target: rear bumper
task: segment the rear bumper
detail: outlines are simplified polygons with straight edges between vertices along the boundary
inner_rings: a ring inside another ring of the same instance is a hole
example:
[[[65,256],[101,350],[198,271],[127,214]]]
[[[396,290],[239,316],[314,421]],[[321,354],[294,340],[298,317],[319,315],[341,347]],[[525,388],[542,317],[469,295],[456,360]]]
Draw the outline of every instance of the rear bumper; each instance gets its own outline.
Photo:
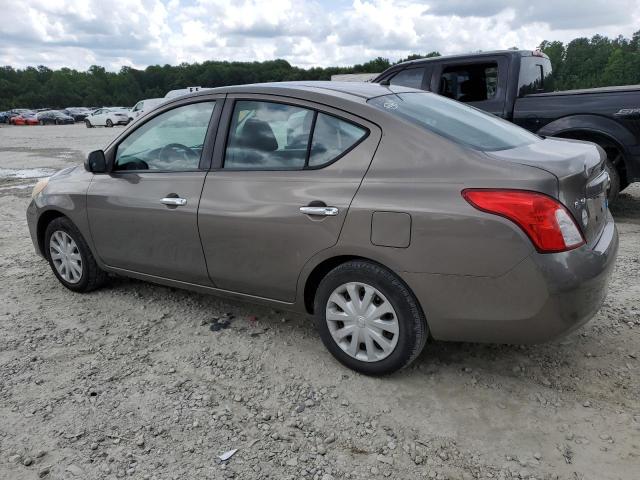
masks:
[[[571,251],[557,254],[532,254],[507,273],[497,278],[450,275],[439,275],[408,273],[402,275],[417,296],[424,310],[433,337],[440,340],[528,344],[544,342],[566,334],[582,326],[598,312],[604,300],[618,249],[618,235],[613,219],[609,213],[607,223],[598,242],[592,247],[584,246]]]

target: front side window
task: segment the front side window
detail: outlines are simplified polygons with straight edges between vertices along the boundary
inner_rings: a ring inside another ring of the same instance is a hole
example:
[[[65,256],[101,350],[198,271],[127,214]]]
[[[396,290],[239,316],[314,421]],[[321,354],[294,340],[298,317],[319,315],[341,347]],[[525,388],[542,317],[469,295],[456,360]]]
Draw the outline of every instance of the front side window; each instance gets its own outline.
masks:
[[[514,148],[540,141],[539,137],[511,123],[477,109],[432,93],[414,92],[380,96],[371,99],[367,102],[375,107],[458,143],[477,150],[486,151],[494,151]]]
[[[146,170],[177,171],[194,170],[198,168],[205,139],[210,119],[216,102],[212,101],[181,106],[165,112],[148,121],[129,135],[117,148],[115,170]]]
[[[401,71],[390,80],[390,85],[395,85],[421,89],[424,75],[424,68],[413,68],[411,69],[406,69]]]
[[[440,82],[440,94],[446,97],[463,102],[475,102],[489,100],[495,97],[497,88],[498,69],[497,64],[495,62],[483,64],[457,65],[445,68],[442,74]]]

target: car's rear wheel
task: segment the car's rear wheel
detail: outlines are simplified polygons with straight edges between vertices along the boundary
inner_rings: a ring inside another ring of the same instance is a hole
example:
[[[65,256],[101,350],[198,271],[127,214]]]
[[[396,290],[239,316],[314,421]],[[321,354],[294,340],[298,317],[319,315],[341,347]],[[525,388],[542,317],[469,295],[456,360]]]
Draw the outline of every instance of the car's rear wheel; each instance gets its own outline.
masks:
[[[91,128],[93,127],[90,121],[89,120],[85,120],[85,124],[87,128]]]
[[[106,126],[110,128],[113,127],[113,122],[109,119],[107,119],[106,122]]]
[[[316,324],[323,342],[329,351],[342,363],[350,368],[365,374],[378,375],[390,373],[407,366],[420,354],[427,340],[428,329],[425,317],[415,297],[401,279],[385,268],[372,262],[357,260],[342,264],[330,271],[319,284],[315,297],[314,308]]]
[[[106,279],[106,275],[98,266],[86,242],[79,231],[71,221],[64,217],[59,217],[50,222],[46,229],[44,242],[45,254],[56,277],[67,288],[76,292],[88,292],[100,287]]]

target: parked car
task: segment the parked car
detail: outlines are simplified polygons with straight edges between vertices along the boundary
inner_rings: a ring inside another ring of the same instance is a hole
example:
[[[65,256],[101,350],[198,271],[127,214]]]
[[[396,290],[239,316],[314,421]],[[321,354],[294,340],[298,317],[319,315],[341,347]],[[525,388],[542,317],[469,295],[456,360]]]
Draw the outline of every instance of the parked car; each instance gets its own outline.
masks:
[[[513,122],[544,137],[557,137],[591,141],[601,146],[607,154],[606,168],[611,180],[608,195],[610,202],[632,182],[640,181],[640,131],[638,124],[640,117],[640,85],[616,87],[608,87],[554,92],[551,63],[546,55],[537,51],[516,51],[511,50],[464,55],[436,57],[405,62],[389,68],[373,81],[380,83],[409,86],[431,91],[467,103]]]
[[[24,111],[16,115],[10,117],[9,123],[13,125],[38,125],[38,120],[36,117],[36,113],[32,111]]]
[[[144,114],[167,100],[166,98],[151,98],[142,100],[136,103],[133,108],[129,112],[129,121],[133,121]]]
[[[31,111],[27,109],[11,109],[13,110],[6,111],[1,114],[0,115],[0,123],[10,123],[11,118],[15,117],[21,114],[22,113],[30,113]]]
[[[64,113],[60,111],[54,110],[50,110],[46,111],[43,111],[36,114],[36,117],[40,125],[55,124],[55,125],[68,124],[72,124],[75,122],[73,117]]]
[[[88,108],[84,107],[69,107],[61,111],[65,114],[73,118],[75,122],[80,122],[84,121],[91,112]]]
[[[91,112],[85,119],[85,123],[88,128],[99,126],[113,127],[115,125],[124,125],[128,124],[129,120],[128,110],[120,108],[103,107]]]
[[[83,167],[69,167],[36,186],[26,215],[35,249],[48,260],[58,281],[71,290],[84,293],[101,286],[108,271],[163,284],[257,302],[313,315],[324,344],[341,363],[366,374],[383,374],[407,365],[421,353],[428,335],[440,340],[533,343],[552,339],[582,325],[598,311],[605,296],[618,248],[618,235],[606,201],[605,153],[592,143],[554,138],[544,139],[499,118],[441,96],[409,88],[359,83],[294,82],[218,88],[167,102],[124,131],[104,150],[92,151]]]

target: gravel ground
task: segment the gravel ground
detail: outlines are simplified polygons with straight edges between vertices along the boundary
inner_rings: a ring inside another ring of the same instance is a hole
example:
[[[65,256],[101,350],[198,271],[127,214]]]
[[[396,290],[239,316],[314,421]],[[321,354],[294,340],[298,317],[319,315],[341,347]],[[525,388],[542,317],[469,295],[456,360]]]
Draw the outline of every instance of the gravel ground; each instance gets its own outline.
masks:
[[[0,478],[107,479],[117,478],[197,479],[421,479],[638,479],[640,463],[640,185],[628,189],[614,209],[621,238],[619,257],[607,302],[591,323],[569,337],[541,346],[508,346],[431,342],[413,366],[388,378],[368,378],[341,367],[324,349],[310,322],[301,316],[117,277],[107,287],[88,295],[76,295],[60,286],[44,261],[34,254],[24,217],[33,178],[82,159],[86,151],[103,146],[119,129],[87,129],[83,126],[0,127],[0,265],[3,280],[0,301]],[[237,452],[224,462],[218,456],[237,448]]]

